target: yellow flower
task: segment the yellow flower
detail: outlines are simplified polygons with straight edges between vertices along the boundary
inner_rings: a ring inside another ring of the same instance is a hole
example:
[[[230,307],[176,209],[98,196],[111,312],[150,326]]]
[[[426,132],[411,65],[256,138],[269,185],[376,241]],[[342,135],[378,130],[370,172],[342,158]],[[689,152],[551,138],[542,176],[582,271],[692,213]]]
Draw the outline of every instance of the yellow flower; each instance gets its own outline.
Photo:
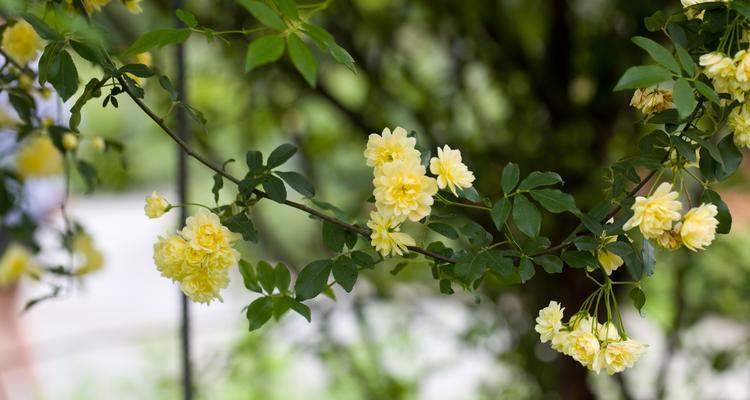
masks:
[[[402,255],[408,252],[407,247],[416,245],[415,241],[409,234],[401,232],[399,225],[401,221],[393,215],[386,216],[378,212],[371,212],[370,219],[366,225],[372,230],[371,237],[371,243],[382,256],[395,255]]]
[[[400,219],[406,217],[413,221],[418,221],[430,214],[434,196],[438,190],[436,180],[425,175],[425,167],[419,164],[419,159],[407,159],[394,161],[383,165],[375,170],[374,189],[374,194],[376,205],[379,211],[387,215],[393,215]]]
[[[139,53],[134,56],[133,60],[135,64],[143,64],[147,66],[151,66],[152,60],[151,53],[147,52],[142,52],[144,53]],[[130,73],[125,74],[132,79],[140,85],[143,83],[143,78],[137,76]]]
[[[11,243],[6,249],[0,261],[0,287],[4,287],[9,286],[19,281],[24,274],[37,268],[33,260],[33,256],[30,251],[20,244],[15,243]]]
[[[63,162],[62,156],[49,137],[44,135],[35,135],[26,139],[17,153],[15,162],[18,173],[23,177],[43,177],[58,174],[62,172]]]
[[[645,351],[645,345],[638,341],[631,339],[609,343],[604,350],[604,361],[607,369],[607,373],[611,375],[615,373],[621,372],[628,368],[632,367],[635,363]]]
[[[622,258],[616,254],[607,250],[603,247],[597,250],[597,259],[599,263],[607,275],[611,275],[611,273],[620,267],[624,262]],[[604,238],[604,245],[615,242],[617,240],[617,236],[608,236]]]
[[[139,14],[142,12],[142,8],[140,6],[140,2],[143,0],[120,0],[123,5],[133,14]]]
[[[184,239],[176,234],[165,237],[160,237],[154,247],[154,253],[153,257],[157,268],[164,277],[174,280],[180,280],[184,278],[186,273],[185,262],[185,255],[186,251],[189,247]]]
[[[209,304],[212,300],[217,299],[223,301],[220,295],[220,290],[228,286],[229,278],[227,272],[214,272],[207,270],[200,270],[189,273],[180,283],[180,287],[184,294],[194,302]]]
[[[648,239],[652,239],[660,236],[663,232],[672,228],[672,223],[680,219],[680,212],[682,205],[677,199],[680,195],[676,192],[672,191],[672,185],[664,181],[651,196],[647,197],[638,196],[633,204],[632,209],[634,213],[632,217],[627,221],[623,227],[626,231],[638,226],[644,237]]]
[[[649,114],[666,110],[667,109],[672,108],[673,104],[672,102],[673,98],[672,92],[669,90],[655,89],[637,89],[631,98],[630,105],[640,110],[645,114]]]
[[[600,345],[598,338],[588,330],[578,329],[571,331],[568,337],[569,348],[568,349],[569,355],[584,366],[589,368],[598,373],[601,367],[599,359]]]
[[[667,250],[672,251],[679,249],[682,245],[682,239],[679,232],[679,229],[682,225],[678,223],[674,229],[666,231],[656,238],[656,242],[658,246],[662,248]]]
[[[608,322],[604,324],[598,324],[598,339],[602,342],[618,341],[621,340],[618,329],[615,324],[611,322]]]
[[[735,77],[736,72],[734,64],[732,59],[721,53],[715,52],[710,52],[699,57],[699,64],[704,67],[704,73],[710,78],[715,78],[730,79]]]
[[[686,213],[679,229],[683,244],[692,251],[702,250],[706,247],[711,244],[715,237],[716,229],[719,223],[715,217],[718,213],[717,207],[713,204],[702,204],[701,206],[693,208]]]
[[[83,275],[98,271],[101,269],[104,263],[104,259],[103,254],[95,247],[92,237],[84,233],[80,233],[75,236],[73,246],[73,250],[76,254],[77,258],[81,262],[76,271],[76,275]]]
[[[540,339],[542,343],[552,340],[562,327],[562,321],[564,308],[561,308],[559,302],[551,301],[548,306],[540,310],[536,322],[535,331],[540,334]]]
[[[570,337],[570,331],[564,330],[560,330],[552,337],[551,342],[551,347],[555,350],[567,355],[569,352],[570,345],[571,343],[569,339]]]
[[[30,24],[24,20],[20,20],[13,25],[5,29],[2,40],[2,49],[12,58],[20,64],[26,64],[36,58],[39,50],[43,49],[43,44],[40,38]]]
[[[213,271],[220,271],[227,270],[231,267],[237,264],[240,258],[239,252],[230,246],[226,245],[215,251],[209,253],[205,262],[207,268]]]
[[[66,132],[63,136],[62,141],[63,146],[65,149],[70,151],[75,149],[77,147],[78,141],[78,140],[76,135],[70,132]]]
[[[93,147],[97,150],[101,152],[103,152],[106,148],[106,143],[104,139],[100,136],[95,136],[92,140]]]
[[[740,147],[750,148],[750,111],[747,105],[744,104],[734,108],[731,112],[728,118],[728,124],[733,133],[733,139],[735,144]]]
[[[741,50],[736,53],[733,60],[737,63],[736,67],[735,78],[738,82],[748,82],[750,79],[750,52],[745,50]]]
[[[168,201],[154,191],[150,196],[146,197],[146,203],[144,207],[145,214],[152,219],[158,218],[166,213],[171,207]]]
[[[181,234],[188,243],[194,248],[209,251],[217,251],[230,244],[232,241],[237,240],[238,235],[232,232],[221,224],[219,217],[215,214],[202,208],[197,214],[187,218],[186,222],[186,226],[182,229]]]
[[[420,155],[419,151],[415,149],[416,139],[412,137],[407,137],[407,131],[400,127],[396,127],[392,134],[389,128],[384,128],[382,135],[373,134],[369,135],[368,142],[364,154],[368,166],[378,168],[385,164],[395,161],[415,160],[419,163]]]
[[[472,172],[468,170],[467,166],[463,164],[461,154],[459,150],[453,150],[446,144],[443,149],[437,148],[438,157],[433,157],[430,161],[430,170],[432,174],[437,175],[437,184],[440,189],[450,188],[451,192],[456,195],[456,187],[463,188],[470,188],[475,178]]]

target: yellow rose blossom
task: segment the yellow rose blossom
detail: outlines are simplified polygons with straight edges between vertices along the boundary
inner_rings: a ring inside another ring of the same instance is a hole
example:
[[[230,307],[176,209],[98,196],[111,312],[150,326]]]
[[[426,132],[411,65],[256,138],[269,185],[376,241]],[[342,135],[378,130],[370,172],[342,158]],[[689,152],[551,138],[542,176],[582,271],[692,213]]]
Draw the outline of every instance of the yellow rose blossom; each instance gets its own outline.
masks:
[[[609,251],[603,247],[598,249],[596,253],[598,262],[607,275],[611,275],[611,273],[620,267],[624,262],[622,258],[613,252]],[[604,245],[617,241],[617,236],[608,236],[604,238]]]
[[[551,342],[551,347],[555,350],[567,355],[569,355],[569,349],[571,342],[569,341],[570,331],[560,330],[552,337]]]
[[[396,127],[392,134],[389,128],[385,128],[380,135],[376,134],[369,135],[368,142],[364,154],[368,166],[376,168],[380,167],[385,164],[395,161],[415,160],[418,164],[420,157],[419,151],[415,149],[416,139],[412,137],[407,137],[407,131],[400,127]]]
[[[679,228],[682,226],[678,223],[673,230],[666,231],[656,238],[656,242],[659,247],[667,250],[672,251],[679,249],[682,245],[682,239],[679,232]]]
[[[671,90],[653,89],[637,89],[631,98],[630,105],[640,110],[645,114],[649,114],[666,110],[673,107],[673,96]]]
[[[158,218],[166,213],[171,207],[168,201],[154,191],[150,196],[146,197],[146,203],[144,207],[145,214],[152,219]]]
[[[736,63],[735,79],[739,82],[746,82],[750,81],[750,52],[744,50],[740,50],[735,54],[734,59]]]
[[[408,218],[413,221],[418,221],[430,214],[434,196],[438,190],[436,180],[425,175],[425,167],[419,164],[419,159],[409,159],[390,162],[375,170],[375,178],[373,182],[375,188],[373,193],[378,210],[387,215],[393,215],[399,218]]]
[[[135,14],[139,14],[143,11],[141,7],[140,8],[140,4],[142,0],[120,0],[123,5],[127,8],[130,13]]]
[[[571,331],[567,339],[569,344],[568,351],[570,356],[584,366],[598,373],[601,367],[600,358],[599,360],[600,344],[598,338],[589,331],[580,329]]]
[[[12,58],[20,64],[26,64],[36,58],[39,51],[44,47],[41,39],[37,34],[33,27],[27,22],[23,20],[19,21],[5,29],[2,39],[2,49]]]
[[[672,185],[666,182],[660,184],[653,194],[648,197],[638,196],[631,208],[635,214],[624,224],[623,229],[627,231],[637,226],[645,238],[649,239],[653,239],[659,236],[665,231],[671,229],[673,222],[680,219],[680,214],[679,212],[682,208],[682,204],[676,200],[680,195],[676,192],[672,191]]]
[[[564,308],[561,308],[559,302],[551,301],[548,306],[540,310],[536,322],[535,331],[540,334],[540,339],[542,343],[552,340],[555,335],[559,332],[562,327],[562,321]]]
[[[603,351],[604,353],[604,362],[606,367],[607,373],[611,375],[615,373],[621,372],[628,368],[632,367],[635,363],[645,351],[645,345],[638,341],[631,339],[620,341],[610,342]]]
[[[214,251],[219,250],[225,246],[238,239],[238,235],[232,232],[227,228],[221,224],[219,217],[215,214],[207,210],[203,209],[196,214],[187,218],[185,227],[182,229],[181,234],[193,248],[209,251]]]
[[[715,217],[718,213],[717,207],[713,204],[702,204],[701,206],[693,208],[686,213],[683,219],[682,224],[679,230],[683,245],[693,251],[702,250],[711,244],[715,237],[716,230],[719,223]]]
[[[27,273],[37,268],[34,262],[32,253],[25,247],[16,243],[11,243],[5,250],[0,261],[0,288],[9,286],[17,282]]]
[[[721,53],[715,52],[702,55],[699,59],[699,64],[704,67],[704,74],[712,79],[713,85],[717,92],[730,94],[736,99],[740,101],[744,101],[745,92],[750,89],[750,81],[737,81],[737,69],[732,58],[728,57]]]
[[[218,273],[207,270],[195,271],[187,275],[180,283],[180,287],[184,294],[194,302],[209,304],[212,301],[216,299],[223,301],[220,295],[220,290],[228,286],[229,278],[227,272],[220,272]]]
[[[407,247],[416,245],[415,241],[409,234],[401,232],[399,225],[401,221],[393,215],[384,215],[378,212],[371,212],[370,219],[366,225],[372,230],[371,235],[371,243],[382,256],[395,255],[402,255],[409,252]]]
[[[180,235],[175,234],[160,238],[154,246],[154,253],[153,258],[159,272],[165,277],[174,280],[180,280],[184,278],[186,273],[185,262],[185,254],[188,247],[187,243]]]
[[[433,157],[430,161],[430,169],[431,173],[437,176],[437,184],[440,189],[444,189],[448,187],[454,195],[457,195],[456,191],[456,187],[463,188],[470,188],[475,178],[473,174],[462,161],[462,157],[460,151],[451,149],[447,144],[442,148],[437,149],[438,157]]]
[[[77,147],[78,141],[77,136],[74,134],[70,132],[66,132],[63,136],[62,141],[63,147],[67,150],[71,151],[75,149]]]
[[[55,147],[51,139],[45,135],[35,135],[26,139],[22,144],[16,155],[15,165],[18,172],[22,177],[44,177],[61,173],[63,166],[63,160],[62,155],[59,150]]]
[[[734,108],[730,113],[728,120],[728,124],[733,133],[733,139],[735,144],[739,147],[750,148],[750,111],[747,105],[743,104]]]
[[[95,247],[92,237],[84,233],[79,233],[74,237],[73,250],[76,255],[76,261],[80,263],[76,271],[76,275],[83,275],[98,271],[103,267],[104,261],[104,255]]]

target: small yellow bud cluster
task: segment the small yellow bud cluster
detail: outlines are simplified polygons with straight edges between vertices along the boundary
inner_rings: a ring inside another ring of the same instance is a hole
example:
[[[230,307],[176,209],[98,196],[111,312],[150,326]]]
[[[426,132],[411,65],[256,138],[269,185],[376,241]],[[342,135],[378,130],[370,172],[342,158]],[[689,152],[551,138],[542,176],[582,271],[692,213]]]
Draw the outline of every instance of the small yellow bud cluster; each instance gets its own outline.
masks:
[[[147,217],[153,219],[158,218],[165,214],[171,207],[170,203],[166,199],[159,195],[155,192],[154,192],[146,198],[146,203],[144,207],[144,211]]]
[[[11,286],[20,280],[25,274],[34,273],[38,268],[36,263],[34,262],[32,253],[25,247],[17,243],[11,243],[5,250],[0,260],[0,288]]]
[[[564,310],[556,301],[551,301],[548,306],[540,310],[536,322],[535,331],[540,334],[541,343],[551,342],[552,348],[571,357],[584,366],[598,374],[604,368],[610,376],[633,366],[645,350],[646,346],[639,341],[622,337],[613,323],[602,324],[586,313],[579,313],[575,315],[566,323],[562,323]]]
[[[656,239],[656,244],[668,250],[674,250],[683,245],[692,251],[703,250],[713,242],[719,222],[716,218],[718,210],[714,204],[705,204],[692,208],[683,217],[680,213],[683,204],[678,200],[679,194],[672,190],[672,185],[665,182],[660,184],[654,193],[647,197],[637,196],[632,208],[634,215],[622,226],[625,231],[638,226],[645,239]]]
[[[438,179],[426,176],[426,167],[421,164],[421,154],[416,148],[416,139],[408,136],[405,129],[397,127],[392,132],[386,127],[380,135],[370,134],[364,154],[367,165],[374,168],[373,193],[377,210],[371,213],[367,226],[372,229],[371,239],[373,246],[384,256],[408,252],[407,247],[415,245],[414,238],[400,231],[400,226],[405,220],[418,221],[428,216],[438,190],[448,188],[455,196],[458,188],[470,188],[475,177],[463,163],[460,151],[452,149],[447,145],[437,150],[438,156],[430,159],[430,170]]]
[[[654,88],[652,89],[637,89],[631,98],[630,105],[640,110],[645,114],[649,114],[659,112],[673,107],[673,96],[671,91]]]
[[[197,214],[187,218],[185,227],[175,234],[160,238],[154,246],[154,260],[157,268],[163,276],[179,283],[183,293],[193,301],[207,304],[216,299],[221,301],[220,290],[226,287],[229,281],[229,269],[239,261],[239,253],[231,246],[239,237],[221,224],[219,217],[215,214],[206,210],[201,210]]]
[[[77,135],[71,132],[65,132],[67,133],[63,134],[62,141],[63,146],[66,150],[71,151],[75,150],[76,149],[78,144],[78,140]]]

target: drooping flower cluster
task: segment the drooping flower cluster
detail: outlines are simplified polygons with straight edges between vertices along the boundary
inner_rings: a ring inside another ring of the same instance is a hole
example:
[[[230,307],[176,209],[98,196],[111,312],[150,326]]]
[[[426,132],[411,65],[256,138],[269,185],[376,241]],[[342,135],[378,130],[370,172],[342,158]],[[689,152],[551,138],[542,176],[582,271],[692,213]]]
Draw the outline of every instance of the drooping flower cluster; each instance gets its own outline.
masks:
[[[683,245],[693,251],[702,250],[713,242],[719,222],[716,218],[718,210],[714,204],[705,204],[692,208],[683,217],[680,213],[683,204],[678,200],[679,194],[672,190],[672,185],[665,182],[660,184],[653,194],[647,197],[637,196],[632,207],[634,214],[623,226],[623,230],[629,230],[637,226],[646,239],[656,239],[657,245],[669,250],[674,250]]]
[[[637,340],[621,337],[616,326],[612,323],[601,324],[592,317],[584,312],[580,312],[574,315],[567,323],[563,323],[564,309],[556,301],[551,301],[548,306],[540,310],[536,322],[535,331],[540,334],[540,339],[542,343],[550,342],[553,349],[570,356],[584,366],[598,374],[604,368],[610,376],[633,366],[645,350],[646,346]]]
[[[463,164],[460,152],[447,146],[438,149],[438,156],[430,159],[430,170],[438,179],[426,175],[427,169],[421,162],[421,152],[415,148],[417,139],[408,136],[405,129],[398,127],[392,131],[386,127],[381,134],[370,134],[364,154],[367,165],[374,168],[373,193],[375,199],[376,211],[372,212],[367,224],[372,231],[371,235],[372,245],[384,256],[396,254],[400,255],[408,251],[407,247],[415,245],[414,239],[400,230],[400,226],[405,220],[418,221],[428,216],[439,188],[443,189],[448,188],[455,196],[458,189],[471,187],[474,177],[473,173]]]
[[[185,227],[175,234],[160,238],[154,246],[154,260],[157,268],[163,276],[179,283],[182,291],[193,301],[207,304],[216,299],[221,300],[220,291],[228,285],[230,268],[237,264],[240,255],[231,245],[240,237],[221,224],[219,217],[215,214],[206,210],[201,210],[196,214],[187,218]]]
[[[20,64],[25,64],[36,59],[39,52],[43,47],[42,41],[32,26],[24,20],[20,20],[4,30],[1,45],[4,52]]]
[[[640,110],[645,114],[649,114],[659,112],[673,107],[673,96],[671,91],[655,88],[650,89],[637,89],[631,98],[630,105]]]

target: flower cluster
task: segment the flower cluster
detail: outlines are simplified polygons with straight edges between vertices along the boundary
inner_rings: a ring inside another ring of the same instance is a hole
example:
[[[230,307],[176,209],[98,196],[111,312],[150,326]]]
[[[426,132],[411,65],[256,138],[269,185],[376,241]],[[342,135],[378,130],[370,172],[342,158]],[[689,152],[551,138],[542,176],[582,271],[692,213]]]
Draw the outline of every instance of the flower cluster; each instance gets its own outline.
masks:
[[[718,210],[714,204],[702,204],[689,210],[684,216],[680,214],[682,203],[678,200],[679,194],[672,190],[672,185],[665,182],[660,184],[653,194],[647,197],[637,196],[632,207],[633,215],[623,226],[624,231],[637,227],[646,239],[656,239],[657,245],[669,250],[674,250],[683,245],[693,251],[702,250],[713,242],[719,222],[716,218]]]
[[[414,238],[400,231],[400,226],[405,220],[418,221],[429,215],[438,189],[448,188],[455,196],[458,189],[471,187],[474,177],[473,173],[463,164],[460,151],[452,149],[447,145],[438,149],[438,155],[430,160],[430,172],[437,176],[437,179],[426,175],[427,169],[421,162],[421,152],[415,148],[416,138],[408,136],[405,129],[397,127],[392,132],[386,127],[380,135],[370,134],[364,154],[367,165],[374,168],[373,193],[377,210],[371,213],[367,226],[372,230],[371,238],[373,246],[384,256],[396,254],[401,255],[407,251],[407,247],[415,245]]]
[[[187,218],[185,227],[175,234],[160,238],[154,246],[154,260],[157,268],[163,276],[179,283],[184,294],[194,301],[208,304],[215,299],[221,300],[220,291],[228,285],[229,279],[229,270],[239,261],[239,253],[231,246],[239,237],[221,224],[219,217],[215,214],[206,210],[201,210],[197,214]]]
[[[541,343],[551,342],[552,348],[571,357],[584,366],[598,374],[603,368],[611,375],[632,367],[644,352],[646,346],[640,342],[620,335],[616,326],[611,321],[603,325],[587,313],[583,312],[576,313],[567,323],[562,323],[564,307],[552,300],[548,306],[540,310],[536,322],[535,331],[540,334]]]
[[[651,89],[637,89],[631,98],[630,105],[640,110],[645,114],[660,112],[673,107],[673,96],[671,91],[655,88]]]

